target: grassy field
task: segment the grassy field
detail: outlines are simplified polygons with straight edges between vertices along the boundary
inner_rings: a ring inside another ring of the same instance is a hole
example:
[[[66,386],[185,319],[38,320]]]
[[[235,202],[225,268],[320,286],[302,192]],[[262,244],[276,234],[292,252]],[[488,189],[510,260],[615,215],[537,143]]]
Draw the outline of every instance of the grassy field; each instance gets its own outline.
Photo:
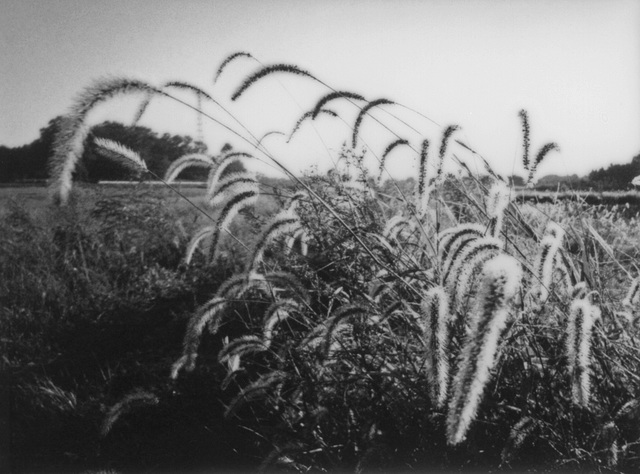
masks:
[[[208,471],[359,472],[637,472],[640,468],[640,225],[636,195],[515,192],[484,161],[485,177],[472,174],[469,164],[447,149],[453,142],[473,160],[485,160],[456,136],[459,126],[444,127],[437,147],[426,137],[411,142],[398,134],[380,155],[364,146],[360,127],[373,108],[393,104],[385,99],[365,103],[360,95],[330,90],[300,119],[289,135],[322,112],[341,119],[326,103],[340,99],[360,110],[329,173],[310,172],[287,180],[266,180],[246,171],[251,154],[227,148],[220,155],[188,154],[170,163],[163,179],[173,187],[182,170],[192,166],[208,169],[207,187],[173,189],[158,185],[91,186],[73,181],[75,167],[90,139],[96,151],[129,166],[137,177],[151,174],[139,153],[116,142],[92,137],[85,120],[95,105],[122,93],[145,93],[139,116],[155,95],[200,110],[173,96],[174,88],[194,94],[197,101],[213,99],[204,90],[177,81],[158,88],[138,80],[107,78],[84,89],[60,124],[51,159],[51,189],[1,189],[0,337],[4,430],[11,453],[1,461],[14,472],[195,472]],[[538,164],[560,147],[552,142],[532,151],[528,114],[521,110],[525,184],[535,184]],[[384,181],[386,159],[396,146],[414,151],[417,177],[402,182]],[[236,101],[255,83],[278,73],[314,78],[294,65],[267,66],[246,78],[230,99]],[[235,136],[263,159],[288,171],[237,118]],[[444,173],[444,162],[451,159],[458,168],[457,178]],[[251,55],[237,52],[222,63],[217,76],[232,59]],[[378,160],[374,170],[364,162],[369,153]],[[204,112],[201,119],[221,124]]]
[[[573,269],[598,292],[603,321],[597,327],[591,355],[592,384],[589,407],[573,405],[562,367],[566,364],[558,331],[572,310],[558,285],[544,304],[522,301],[519,319],[511,323],[495,378],[465,445],[449,447],[444,443],[442,416],[424,362],[423,339],[409,314],[421,312],[414,293],[431,294],[417,276],[429,268],[425,248],[414,247],[415,230],[404,229],[380,248],[370,236],[384,234],[385,222],[377,222],[397,206],[390,200],[382,211],[371,201],[339,201],[353,191],[313,176],[308,180],[357,233],[346,232],[337,219],[309,202],[298,213],[315,236],[306,255],[287,254],[276,244],[264,257],[270,271],[291,272],[309,290],[306,320],[293,318],[277,335],[294,341],[309,336],[312,313],[318,322],[342,308],[371,312],[386,320],[389,329],[354,322],[341,328],[333,352],[336,362],[315,361],[315,352],[296,352],[283,339],[275,339],[280,348],[272,353],[238,352],[245,361],[240,371],[228,373],[229,362],[215,362],[225,342],[260,326],[269,298],[259,292],[245,294],[242,305],[227,309],[236,315],[223,325],[225,335],[203,338],[196,370],[172,380],[169,374],[182,353],[189,320],[227,278],[245,270],[248,256],[282,203],[266,185],[259,203],[242,211],[218,246],[216,263],[211,265],[198,250],[189,266],[183,260],[192,234],[211,220],[169,189],[145,186],[78,186],[68,208],[51,206],[44,188],[2,188],[2,253],[0,259],[0,324],[4,397],[10,392],[11,468],[19,473],[113,469],[124,472],[197,471],[207,468],[245,471],[257,469],[407,469],[458,470],[513,469],[621,471],[638,468],[638,443],[633,425],[638,389],[637,332],[613,323],[637,266],[640,229],[637,219],[624,213],[625,205],[591,207],[580,197],[552,202],[527,200],[517,208],[533,231],[542,233],[551,218],[568,232],[563,250],[581,269]],[[523,263],[534,265],[535,251],[515,219],[505,223],[505,237],[525,253]],[[289,377],[269,391],[265,387],[239,405],[237,393],[274,370]],[[458,220],[470,219],[471,209],[458,209],[454,188],[442,196],[451,210],[438,218],[444,228],[456,212]],[[405,272],[400,286],[387,278],[384,291],[372,289],[371,283],[380,272],[375,259],[385,262],[386,271]],[[202,188],[182,188],[183,193],[204,210]],[[456,352],[465,339],[455,336],[450,350]],[[373,255],[364,255],[358,244],[372,250]],[[521,433],[511,429],[519,424],[527,427]],[[626,406],[631,422],[619,413]],[[617,464],[610,462],[615,443]],[[407,303],[399,307],[394,301],[400,297]],[[605,427],[616,421],[616,431]]]

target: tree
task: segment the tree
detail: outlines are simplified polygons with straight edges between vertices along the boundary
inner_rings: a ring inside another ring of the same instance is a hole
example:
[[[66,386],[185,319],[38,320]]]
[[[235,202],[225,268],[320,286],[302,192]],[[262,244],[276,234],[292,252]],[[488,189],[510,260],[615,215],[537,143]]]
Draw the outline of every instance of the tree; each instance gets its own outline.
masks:
[[[40,137],[29,144],[11,148],[4,146],[0,146],[0,182],[12,182],[21,180],[38,179],[46,179],[48,175],[47,162],[50,155],[55,135],[57,131],[61,117],[59,116],[49,121],[46,127],[40,129]]]
[[[602,168],[593,171],[589,174],[588,178],[595,187],[599,189],[613,189],[617,190],[630,188],[632,179],[640,174],[640,153],[632,158],[631,162],[627,164],[612,164],[606,169]]]
[[[128,126],[114,122],[105,122],[93,127],[85,143],[84,153],[75,173],[75,179],[95,182],[99,180],[118,180],[129,179],[132,175],[127,168],[100,155],[93,144],[93,139],[99,137],[114,140],[136,151],[145,161],[149,170],[161,177],[171,162],[185,154],[194,153],[207,153],[207,145],[188,136],[171,135],[166,133],[160,136],[148,128],[139,126]],[[62,117],[58,116],[48,122],[46,127],[40,129],[40,137],[28,144],[12,148],[0,145],[0,182],[13,182],[23,180],[42,180],[48,178],[48,163],[59,124]],[[182,178],[187,179],[206,179],[206,170],[186,170]]]

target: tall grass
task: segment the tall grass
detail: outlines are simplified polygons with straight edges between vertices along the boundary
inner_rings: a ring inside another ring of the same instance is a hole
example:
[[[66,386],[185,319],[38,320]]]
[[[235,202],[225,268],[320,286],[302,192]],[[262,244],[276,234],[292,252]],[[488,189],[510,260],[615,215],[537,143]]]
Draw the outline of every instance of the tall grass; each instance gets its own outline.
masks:
[[[401,138],[403,131],[378,118],[375,122],[398,137],[380,154],[364,144],[361,125],[374,107],[396,104],[388,99],[365,101],[359,94],[336,91],[295,65],[264,66],[244,79],[230,99],[243,100],[247,89],[279,72],[315,79],[323,94],[293,127],[292,135],[306,118],[316,119],[330,100],[347,99],[360,110],[336,162],[344,165],[325,175],[311,172],[296,177],[245,127],[237,131],[245,145],[286,172],[291,182],[279,190],[281,210],[264,219],[252,242],[243,242],[247,254],[237,272],[211,291],[211,296],[188,320],[181,352],[170,371],[173,385],[211,366],[227,372],[220,382],[225,391],[225,415],[253,432],[264,456],[264,470],[281,465],[303,470],[386,468],[490,469],[531,463],[542,469],[625,469],[639,466],[639,438],[623,434],[621,407],[638,400],[640,359],[637,354],[637,280],[626,281],[638,262],[618,245],[614,248],[593,227],[587,215],[536,209],[524,203],[486,163],[488,175],[459,177],[445,173],[445,161],[450,158],[464,173],[471,169],[458,155],[465,150],[482,159],[465,143],[451,138],[458,128],[454,124],[443,129],[436,155],[429,157],[433,136],[411,141]],[[175,162],[164,179],[169,182],[190,165],[211,167],[206,194],[208,220],[185,248],[186,264],[216,267],[221,246],[234,237],[231,224],[263,199],[266,187],[246,172],[222,178],[222,170],[233,161],[251,162],[252,154],[237,152],[218,157],[189,156]],[[125,80],[83,94],[73,120],[74,133],[61,132],[54,157],[58,194],[65,202],[84,124],[83,110],[123,89],[155,90],[149,86],[131,86]],[[418,185],[407,189],[392,181],[381,184],[387,156],[400,144],[414,150]],[[538,164],[558,145],[549,142],[531,158],[529,117],[523,110],[523,165],[529,185],[535,182]],[[376,180],[363,160],[367,154],[379,160]],[[249,54],[236,52],[221,64],[216,79],[232,60]],[[120,413],[118,404],[110,413]]]

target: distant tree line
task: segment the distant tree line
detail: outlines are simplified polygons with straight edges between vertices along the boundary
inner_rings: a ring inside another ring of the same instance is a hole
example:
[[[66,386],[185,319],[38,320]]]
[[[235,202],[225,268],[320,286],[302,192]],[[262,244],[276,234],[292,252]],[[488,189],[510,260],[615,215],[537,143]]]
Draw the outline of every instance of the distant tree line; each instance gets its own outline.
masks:
[[[606,190],[617,189],[628,189],[632,187],[630,183],[632,179],[640,175],[640,153],[632,158],[631,162],[627,164],[611,164],[607,169],[602,168],[592,171],[588,176],[588,180],[592,183],[594,188]]]
[[[99,154],[92,141],[95,136],[117,141],[140,154],[150,171],[159,176],[163,175],[171,162],[186,154],[195,153],[207,153],[207,145],[188,136],[166,134],[160,135],[145,126],[129,126],[114,122],[105,122],[93,127],[85,145],[84,154],[77,167],[75,179],[83,181],[96,182],[100,180],[124,180],[131,179],[132,174],[126,167]],[[12,182],[34,180],[43,180],[48,178],[48,162],[61,117],[56,117],[40,130],[40,136],[29,144],[12,148],[0,145],[0,182]],[[536,189],[559,189],[625,190],[632,188],[631,180],[640,174],[640,153],[627,164],[613,164],[608,167],[592,171],[586,177],[549,175],[539,178]],[[200,169],[185,170],[181,178],[200,180],[206,178],[206,170]],[[524,180],[517,175],[509,176],[509,182],[517,186],[524,186]]]
[[[114,122],[105,122],[93,127],[86,141],[83,156],[79,163],[75,173],[75,180],[94,182],[101,180],[126,180],[132,177],[131,170],[119,163],[104,157],[98,153],[92,139],[98,137],[114,140],[136,151],[146,163],[149,170],[161,177],[171,162],[186,154],[195,153],[207,153],[207,145],[188,136],[172,135],[167,133],[160,135],[145,126],[128,126]],[[11,182],[47,179],[49,171],[48,161],[52,153],[54,138],[59,126],[61,117],[56,117],[40,130],[40,136],[29,144],[12,148],[0,145],[0,182]],[[206,179],[206,170],[193,169],[184,171],[181,179]]]

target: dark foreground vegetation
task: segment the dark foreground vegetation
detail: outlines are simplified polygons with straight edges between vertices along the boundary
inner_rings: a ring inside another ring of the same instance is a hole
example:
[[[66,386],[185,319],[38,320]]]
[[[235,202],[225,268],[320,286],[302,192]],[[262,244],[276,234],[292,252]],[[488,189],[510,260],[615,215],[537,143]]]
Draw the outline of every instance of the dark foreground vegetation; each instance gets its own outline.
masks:
[[[248,469],[261,463],[253,434],[237,424],[223,419],[220,384],[222,369],[211,365],[190,377],[169,383],[169,370],[180,350],[187,318],[239,264],[232,251],[214,267],[182,264],[189,231],[200,222],[197,215],[163,191],[141,187],[133,189],[79,188],[73,205],[64,209],[48,206],[44,192],[38,206],[25,204],[7,197],[3,201],[0,254],[0,314],[2,393],[11,436],[4,467],[16,472],[80,472],[85,469],[114,468],[137,472],[180,472],[214,466],[225,469]],[[151,392],[157,398],[129,414],[105,436],[100,435],[109,408],[136,391]],[[245,229],[237,235],[248,242],[253,238]]]
[[[244,248],[230,239],[223,244],[221,257],[213,267],[200,258],[185,266],[183,257],[190,235],[203,219],[167,190],[140,186],[129,188],[82,187],[76,190],[72,204],[65,208],[52,207],[43,199],[37,206],[6,197],[1,228],[0,322],[3,399],[10,402],[10,470],[14,472],[77,472],[110,469],[120,472],[200,472],[207,469],[247,472],[257,470],[273,453],[273,442],[284,436],[295,440],[305,433],[287,433],[266,413],[260,413],[260,403],[232,417],[225,416],[234,391],[220,385],[227,377],[227,366],[214,361],[224,342],[215,338],[204,338],[197,370],[174,381],[168,377],[172,365],[179,356],[188,319],[222,282],[243,266]],[[607,450],[600,446],[607,415],[561,404],[563,412],[552,414],[553,401],[546,416],[558,417],[557,429],[568,430],[565,442],[593,452],[565,453],[566,459],[535,435],[506,458],[510,427],[490,418],[491,411],[513,408],[492,406],[464,449],[446,450],[427,424],[428,388],[411,370],[403,376],[402,391],[387,399],[384,379],[372,380],[370,389],[384,392],[356,401],[365,394],[345,392],[334,401],[337,414],[349,407],[359,419],[361,436],[374,429],[385,435],[374,443],[353,439],[338,451],[352,443],[373,448],[370,453],[336,454],[333,462],[308,454],[318,467],[373,469],[397,471],[429,468],[441,473],[455,470],[482,471],[501,466],[503,470],[520,469],[561,470],[607,469]],[[536,214],[576,222],[571,216],[589,219],[608,240],[618,242],[615,251],[619,258],[638,258],[633,243],[640,235],[637,218],[623,218],[615,207],[592,208],[577,200],[539,205]],[[233,230],[241,242],[255,242],[257,227],[276,211],[275,201],[264,198],[256,209],[245,213]],[[338,265],[323,278],[353,285],[350,266]],[[536,381],[541,405],[558,389],[541,373]],[[612,417],[628,398],[626,387],[607,394]],[[638,467],[637,444],[630,443],[624,466]],[[612,265],[603,262],[591,270],[615,277]],[[348,429],[349,419],[330,416],[335,429]],[[629,440],[640,435],[631,421],[624,431]],[[322,406],[309,406],[307,416],[315,417]],[[507,384],[501,390],[502,396],[518,387]],[[625,370],[607,364],[601,370]],[[612,350],[603,339],[599,350]],[[334,380],[348,390],[348,380]],[[381,349],[363,346],[366,351]]]

